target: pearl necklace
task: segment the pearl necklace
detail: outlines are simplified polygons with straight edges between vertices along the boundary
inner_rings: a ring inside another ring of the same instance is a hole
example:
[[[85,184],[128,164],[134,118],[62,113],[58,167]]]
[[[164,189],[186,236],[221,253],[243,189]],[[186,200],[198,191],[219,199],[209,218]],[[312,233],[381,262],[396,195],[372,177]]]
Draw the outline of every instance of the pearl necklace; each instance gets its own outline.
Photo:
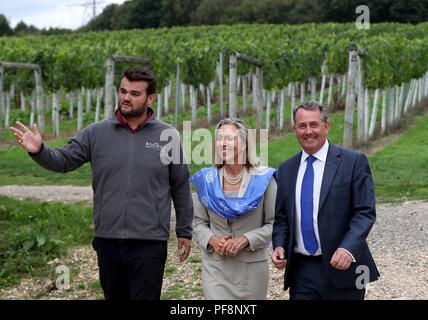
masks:
[[[235,185],[241,182],[245,169],[245,167],[244,167],[238,176],[234,178],[230,178],[227,173],[226,169],[224,169],[224,177],[227,182],[232,185]]]

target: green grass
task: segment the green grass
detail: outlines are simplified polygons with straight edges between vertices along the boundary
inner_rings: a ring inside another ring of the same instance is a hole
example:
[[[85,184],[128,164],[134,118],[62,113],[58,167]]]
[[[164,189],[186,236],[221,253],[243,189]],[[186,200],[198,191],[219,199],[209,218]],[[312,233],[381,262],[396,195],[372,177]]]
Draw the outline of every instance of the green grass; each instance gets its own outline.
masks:
[[[43,277],[54,272],[46,263],[63,255],[69,246],[76,245],[89,244],[93,236],[93,231],[88,227],[92,222],[92,209],[81,205],[65,205],[18,201],[0,197],[0,288],[17,282],[24,276]],[[428,115],[414,114],[413,125],[396,141],[388,144],[375,154],[368,157],[373,175],[377,202],[394,202],[417,199],[428,200],[428,171],[426,167],[428,160],[428,142],[426,138],[428,130]],[[57,184],[90,185],[91,168],[88,164],[71,173],[61,174],[50,172],[40,167],[31,160],[26,152],[19,147],[10,147],[0,151],[0,184]],[[294,134],[289,128],[283,132],[283,138],[269,143],[269,165],[276,168],[281,162],[300,151],[300,147]],[[331,125],[328,137],[332,143],[338,144],[342,142],[344,114],[340,112],[329,115]],[[162,294],[162,299],[174,299],[185,296],[191,296],[181,284],[177,284]],[[66,144],[67,139],[47,142],[50,147],[59,147]],[[174,266],[165,269],[165,276],[171,276],[177,271]],[[190,164],[192,174],[203,165]],[[197,258],[189,258],[188,262],[197,265],[201,260]],[[255,122],[255,115],[243,119],[248,123]],[[91,286],[99,288],[99,282],[94,282]],[[386,136],[379,139],[388,140]],[[213,133],[214,127],[209,128]]]
[[[189,296],[188,290],[182,285],[183,284],[178,283],[170,287],[170,290],[166,291],[163,291],[161,296],[161,300],[174,300],[182,298],[188,298]]]
[[[20,147],[12,145],[5,149],[0,149],[0,185],[9,185],[13,184],[26,185],[91,185],[91,171],[90,164],[86,164],[74,171],[64,174],[57,173],[46,170],[36,164],[30,158],[27,152]],[[15,123],[18,120],[28,125],[29,121],[29,110],[23,112],[18,109],[11,109],[10,126],[16,126]],[[60,122],[60,132],[73,132],[77,127],[77,119],[68,119]],[[47,141],[46,144],[50,147],[63,147],[70,138],[64,138]],[[4,128],[1,135],[1,141],[15,141],[13,133]],[[93,122],[95,116],[93,112],[84,113],[83,120],[83,125],[86,126]],[[51,135],[53,131],[53,125],[49,122],[52,114],[48,113],[45,115],[46,127],[46,134]],[[61,105],[61,112],[62,116],[68,114],[68,105],[63,102]]]
[[[424,132],[423,124],[419,124],[403,136],[400,140],[388,147],[383,151],[369,158],[371,164],[375,182],[376,194],[381,201],[389,201],[421,198],[426,199],[427,187],[424,183],[425,178],[424,169],[420,163],[424,161],[414,159],[413,154],[422,153],[421,159],[427,160],[422,151],[424,144],[420,142],[416,143],[418,137],[423,140]],[[91,169],[89,163],[72,172],[64,174],[55,173],[43,169],[33,162],[22,148],[12,146],[7,149],[0,150],[0,185],[16,184],[35,185],[51,184],[56,185],[91,185]],[[300,147],[288,123],[284,130],[280,134],[282,138],[269,142],[269,163],[271,167],[277,168],[281,162],[300,151]],[[329,114],[331,125],[328,139],[335,144],[340,144],[343,136],[344,116],[343,112]],[[256,124],[256,115],[249,110],[250,115],[241,118],[248,124],[250,128],[254,128]],[[191,112],[188,108],[179,112],[179,123],[191,119]],[[174,104],[172,102],[169,114],[162,117],[165,122],[174,123]],[[276,114],[276,104],[273,103],[271,113],[271,133],[274,133]],[[285,102],[284,119],[286,123],[290,121],[291,106],[290,102]],[[72,130],[75,126],[76,120],[61,121],[61,128]],[[66,144],[68,139],[61,139],[48,142],[49,147],[60,147]],[[191,174],[211,164],[197,164],[193,162],[190,165]],[[12,110],[12,120],[29,116],[16,110]],[[198,118],[206,116],[206,106],[198,107]],[[216,115],[219,111],[219,103],[212,103],[212,114]],[[242,97],[238,97],[238,115],[242,113]],[[15,139],[9,133],[4,132],[3,136],[6,140]],[[215,127],[214,123],[206,126],[213,135]],[[86,122],[90,122],[93,111],[85,115]],[[251,94],[247,100],[247,106],[251,111]],[[356,131],[357,111],[355,111],[354,128],[354,135]],[[67,107],[66,102],[62,107],[62,111],[66,115]],[[201,142],[192,141],[192,150]],[[224,111],[227,115],[228,106],[225,100]],[[296,103],[300,102],[300,96],[297,96]],[[310,100],[310,94],[305,98]],[[47,129],[48,133],[50,126],[48,123]],[[377,117],[380,118],[380,110]],[[48,115],[45,119],[51,119]],[[266,113],[263,122],[265,123]]]
[[[189,257],[188,261],[190,262],[188,263],[201,263],[202,261],[202,259],[193,257]]]
[[[60,257],[66,253],[67,246],[90,244],[94,232],[90,227],[92,220],[92,208],[79,205],[66,205],[58,203],[53,204],[34,202],[13,200],[0,196],[0,287],[8,286],[19,281],[23,275],[29,275],[35,277],[42,276],[46,277],[47,273],[53,272],[47,266],[47,262]]]
[[[428,142],[427,138],[428,126],[428,115],[416,117],[417,123],[406,132],[396,141],[387,145],[380,151],[373,155],[368,157],[370,164],[374,181],[376,198],[378,202],[398,202],[417,199],[428,200],[428,172],[427,168],[428,160]],[[291,134],[283,139],[269,143],[269,165],[277,169],[281,162],[300,151],[300,147],[294,134]],[[333,144],[341,144],[343,135],[344,113],[330,114],[330,122],[331,124],[328,138]]]
[[[375,184],[375,190],[378,201],[403,201],[409,199],[428,199],[428,172],[424,166],[428,161],[428,146],[425,138],[428,124],[427,117],[417,116],[417,124],[412,127],[397,141],[388,145],[381,151],[374,155],[369,157]],[[64,174],[51,172],[40,167],[32,161],[28,155],[21,147],[12,146],[6,149],[0,150],[0,185],[18,184],[31,185],[41,185],[45,184],[58,185],[91,185],[91,169],[89,163],[74,171]],[[282,132],[283,138],[269,143],[269,165],[277,169],[280,163],[300,151],[300,147],[294,134],[289,128]],[[330,113],[329,119],[331,124],[328,138],[332,143],[340,144],[343,136],[344,112]],[[67,139],[51,141],[47,143],[50,147],[59,147],[66,144]],[[251,127],[255,126],[256,116],[252,115],[242,119]],[[207,166],[206,164],[198,165],[191,162],[190,169],[192,174],[201,168]],[[285,108],[286,121],[289,121],[290,106],[288,102]],[[195,146],[201,142],[192,142],[192,151]],[[214,134],[214,125],[208,128]],[[272,117],[275,117],[276,110],[272,110]],[[356,134],[356,125],[354,131]]]
[[[60,112],[60,132],[71,132],[77,130],[77,121],[76,116],[72,119],[68,118],[68,102],[62,102]],[[28,107],[26,112],[24,112],[19,109],[13,108],[10,112],[9,126],[16,126],[16,121],[20,121],[29,127],[30,119],[30,111]],[[45,133],[52,136],[54,129],[51,121],[52,117],[51,112],[47,112],[45,115]],[[83,126],[86,126],[93,122],[95,118],[95,114],[94,110],[89,112],[83,112]],[[3,129],[1,135],[1,141],[14,141],[15,139],[13,133],[8,130],[8,127]],[[37,113],[34,118],[34,120],[37,124]],[[100,119],[104,118],[103,114],[101,114]],[[3,118],[4,121],[4,115]]]
[[[32,161],[25,150],[18,146],[11,146],[6,149],[0,150],[0,185],[9,185],[13,184],[26,185],[91,185],[91,169],[89,163],[74,171],[63,174],[49,171],[40,167]],[[14,108],[11,112],[11,124],[14,124],[16,120],[21,120],[26,124],[28,121],[28,112],[24,113]],[[76,128],[76,119],[61,121],[59,130],[70,131]],[[52,140],[45,143],[50,147],[62,147],[67,143],[68,138],[63,139]],[[179,119],[180,124],[186,120],[191,120],[191,110],[180,110]],[[256,114],[241,118],[251,127],[255,127],[256,123]],[[6,141],[14,141],[15,139],[12,133],[7,130],[2,133],[2,139]],[[289,119],[291,111],[291,104],[286,102],[284,110],[284,118],[286,122]],[[91,123],[93,118],[93,112],[84,113],[84,125]],[[203,167],[207,166],[206,164],[198,165],[191,162],[190,169],[192,174],[196,172]],[[207,110],[206,106],[202,106],[198,108],[197,114],[198,118],[205,117]],[[162,117],[162,120],[174,124],[174,112]],[[212,105],[212,115],[218,114],[220,108],[218,102]],[[276,108],[273,107],[271,113],[271,120],[274,124],[276,117]],[[242,110],[242,97],[238,97],[238,115]],[[47,122],[46,129],[47,133],[52,132],[52,125]],[[213,136],[215,124],[207,126]],[[224,104],[224,111],[227,115],[228,106],[226,102]],[[251,97],[247,101],[248,108],[251,109]],[[51,119],[50,114],[46,114],[46,120]],[[192,142],[192,151],[194,146],[199,142]]]
[[[174,273],[176,271],[176,267],[169,267],[165,268],[165,273],[166,275],[170,275]]]
[[[378,201],[385,202],[403,201],[417,199],[428,200],[428,172],[427,168],[428,160],[428,141],[427,137],[428,127],[428,115],[417,117],[417,123],[413,126],[395,142],[388,145],[374,155],[369,157],[369,161],[371,166],[375,187],[375,191]]]
[[[25,150],[18,146],[11,146],[6,149],[0,150],[0,185],[9,185],[13,184],[26,185],[91,185],[91,169],[89,164],[85,164],[80,168],[74,171],[65,174],[53,172],[45,169],[36,164],[29,156]],[[60,147],[66,144],[69,139],[61,139],[47,142],[48,147]]]
[[[89,288],[93,289],[98,290],[101,292],[102,292],[102,289],[101,284],[99,279],[93,279],[95,280],[91,280],[88,285],[89,287]]]

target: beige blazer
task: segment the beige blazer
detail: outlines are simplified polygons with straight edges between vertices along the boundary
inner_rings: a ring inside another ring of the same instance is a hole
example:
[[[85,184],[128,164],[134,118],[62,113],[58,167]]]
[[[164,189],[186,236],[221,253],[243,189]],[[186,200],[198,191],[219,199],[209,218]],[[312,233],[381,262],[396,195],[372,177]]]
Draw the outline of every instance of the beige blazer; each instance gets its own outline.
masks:
[[[228,220],[202,205],[197,196],[194,200],[194,219],[193,223],[195,240],[201,245],[204,250],[204,258],[212,260],[224,260],[226,257],[218,255],[208,243],[210,239],[213,235],[222,236],[226,236],[231,233],[233,238],[242,235],[247,237],[249,241],[249,245],[240,251],[234,259],[244,262],[253,262],[267,260],[269,255],[265,244],[271,240],[275,211],[275,203],[277,187],[276,180],[272,177],[258,208],[247,214],[235,220]],[[238,193],[238,197],[243,197],[250,181],[253,170],[266,170],[266,167],[259,169],[246,169],[244,173],[242,182]],[[220,168],[219,175],[222,188],[223,186],[223,168]],[[262,227],[263,217],[265,218],[264,224]]]

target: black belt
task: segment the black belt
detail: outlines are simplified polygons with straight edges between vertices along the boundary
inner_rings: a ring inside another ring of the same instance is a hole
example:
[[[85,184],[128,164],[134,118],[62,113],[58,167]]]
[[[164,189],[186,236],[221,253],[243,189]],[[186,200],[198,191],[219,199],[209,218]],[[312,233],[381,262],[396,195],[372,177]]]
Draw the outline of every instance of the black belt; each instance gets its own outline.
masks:
[[[313,260],[315,261],[322,260],[322,255],[318,255],[314,256],[310,255],[305,255],[300,253],[296,253],[295,251],[294,255],[296,258],[304,260]]]

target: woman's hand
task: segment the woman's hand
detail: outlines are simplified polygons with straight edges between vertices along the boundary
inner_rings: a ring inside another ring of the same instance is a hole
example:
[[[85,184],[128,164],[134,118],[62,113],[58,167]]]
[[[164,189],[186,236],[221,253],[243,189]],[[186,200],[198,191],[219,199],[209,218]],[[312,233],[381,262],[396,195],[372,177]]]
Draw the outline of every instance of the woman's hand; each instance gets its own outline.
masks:
[[[235,238],[228,240],[225,245],[225,249],[224,251],[226,256],[236,256],[240,250],[244,248],[249,244],[249,240],[243,235],[242,235]]]
[[[230,238],[231,240],[231,234],[230,234],[226,236],[217,236],[215,235],[211,237],[208,243],[212,246],[216,253],[222,256],[226,255],[225,254],[225,245]]]

